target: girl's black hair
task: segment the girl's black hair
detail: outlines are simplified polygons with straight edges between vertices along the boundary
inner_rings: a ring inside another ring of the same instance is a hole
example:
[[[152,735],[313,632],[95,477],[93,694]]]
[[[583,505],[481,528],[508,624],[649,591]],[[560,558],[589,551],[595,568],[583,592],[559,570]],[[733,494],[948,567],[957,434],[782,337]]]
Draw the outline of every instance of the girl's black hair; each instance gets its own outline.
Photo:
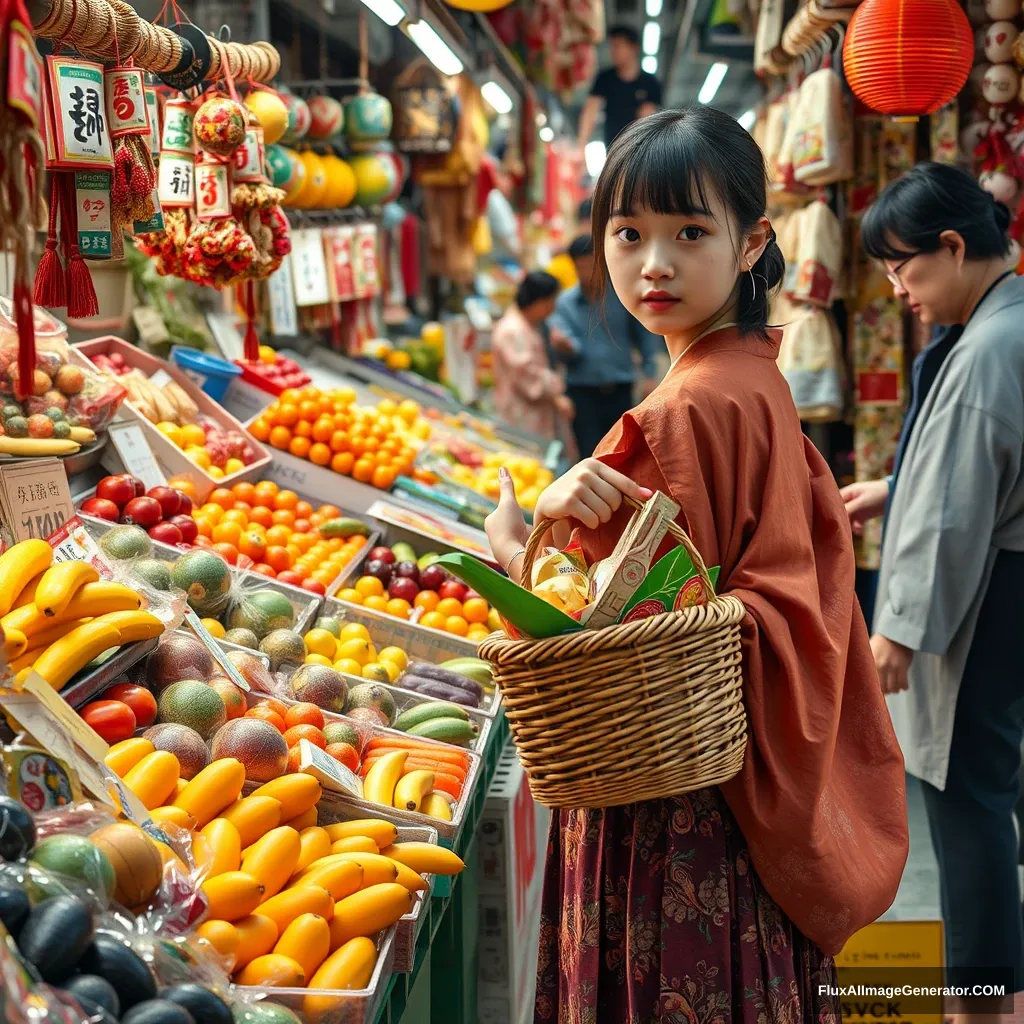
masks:
[[[606,279],[605,231],[613,210],[630,213],[640,205],[656,213],[689,214],[709,211],[708,193],[717,193],[736,221],[742,235],[751,229],[766,213],[766,172],[763,155],[753,139],[732,116],[706,105],[658,112],[633,123],[618,136],[609,151],[593,197],[592,231],[596,250],[595,281]],[[741,331],[766,336],[769,312],[769,293],[778,286],[784,276],[785,262],[773,232],[762,254],[752,268],[753,279],[747,272],[740,273],[738,322]]]
[[[864,216],[861,227],[861,236],[865,252],[873,259],[899,261],[919,253],[934,253],[942,247],[940,236],[943,231],[955,231],[964,239],[967,259],[981,260],[1005,257],[1010,243],[1006,234],[1010,221],[1010,211],[982,188],[972,176],[957,167],[935,162],[926,162],[917,165],[905,175],[889,184],[881,193]]]
[[[544,271],[533,271],[526,274],[517,288],[515,299],[516,304],[519,309],[525,309],[537,302],[553,297],[560,291],[560,285],[558,279]]]

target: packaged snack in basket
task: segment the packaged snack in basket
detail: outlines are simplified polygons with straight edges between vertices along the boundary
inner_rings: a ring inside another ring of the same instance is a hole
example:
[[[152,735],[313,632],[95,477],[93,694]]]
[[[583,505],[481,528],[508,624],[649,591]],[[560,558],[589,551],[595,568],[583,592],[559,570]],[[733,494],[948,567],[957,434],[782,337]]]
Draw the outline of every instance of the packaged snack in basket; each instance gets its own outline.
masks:
[[[706,604],[709,598],[705,585],[700,578],[686,549],[681,546],[672,550],[656,563],[624,608],[618,622],[630,622],[675,610]],[[708,570],[713,585],[717,583],[719,566]]]
[[[568,615],[583,610],[590,601],[590,582],[578,540],[564,551],[550,549],[532,566],[532,589],[534,594]]]

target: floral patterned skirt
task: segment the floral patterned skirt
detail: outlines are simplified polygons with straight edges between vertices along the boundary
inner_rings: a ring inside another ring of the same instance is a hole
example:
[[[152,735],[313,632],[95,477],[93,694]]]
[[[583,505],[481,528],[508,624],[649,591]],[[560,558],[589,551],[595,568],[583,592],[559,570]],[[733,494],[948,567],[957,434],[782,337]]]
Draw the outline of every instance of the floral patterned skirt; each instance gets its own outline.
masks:
[[[819,994],[819,985],[836,985],[835,963],[794,927],[763,887],[752,866],[745,841],[717,787],[685,795],[616,808],[557,812],[552,818],[543,895],[535,1022],[543,1024],[839,1024],[839,999]]]

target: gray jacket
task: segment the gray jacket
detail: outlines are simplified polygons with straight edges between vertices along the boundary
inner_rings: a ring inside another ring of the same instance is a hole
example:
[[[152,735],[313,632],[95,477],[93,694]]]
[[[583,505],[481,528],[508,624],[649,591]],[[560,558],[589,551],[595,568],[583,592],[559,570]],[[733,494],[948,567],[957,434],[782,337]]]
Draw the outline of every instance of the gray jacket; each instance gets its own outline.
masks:
[[[890,697],[888,703],[909,773],[944,789],[958,689],[998,549],[1024,550],[1024,278],[1010,278],[985,297],[947,357],[923,405],[904,454],[898,482],[889,510],[876,598],[875,632],[915,651],[908,691]]]

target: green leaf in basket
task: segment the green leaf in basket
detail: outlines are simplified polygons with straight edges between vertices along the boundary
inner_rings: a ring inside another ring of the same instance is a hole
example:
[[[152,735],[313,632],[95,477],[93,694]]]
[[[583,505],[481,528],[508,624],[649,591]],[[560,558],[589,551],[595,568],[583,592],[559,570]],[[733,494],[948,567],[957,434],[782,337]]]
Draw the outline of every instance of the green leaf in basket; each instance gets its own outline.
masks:
[[[580,631],[584,628],[572,618],[490,568],[472,556],[464,553],[451,553],[440,556],[436,562],[468,585],[482,596],[525,636],[540,639]]]

